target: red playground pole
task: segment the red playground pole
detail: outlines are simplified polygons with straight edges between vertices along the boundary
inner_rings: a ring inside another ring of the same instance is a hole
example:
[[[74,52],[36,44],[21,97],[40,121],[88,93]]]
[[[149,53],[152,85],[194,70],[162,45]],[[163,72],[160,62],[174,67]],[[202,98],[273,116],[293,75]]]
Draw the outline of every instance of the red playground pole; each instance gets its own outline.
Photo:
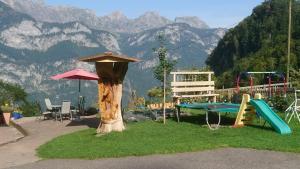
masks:
[[[287,88],[286,79],[283,75],[284,85],[284,96],[286,97]]]
[[[250,74],[250,93],[253,97],[253,78]]]
[[[271,77],[270,73],[268,77],[269,87],[269,96],[270,98],[272,94],[271,83]]]

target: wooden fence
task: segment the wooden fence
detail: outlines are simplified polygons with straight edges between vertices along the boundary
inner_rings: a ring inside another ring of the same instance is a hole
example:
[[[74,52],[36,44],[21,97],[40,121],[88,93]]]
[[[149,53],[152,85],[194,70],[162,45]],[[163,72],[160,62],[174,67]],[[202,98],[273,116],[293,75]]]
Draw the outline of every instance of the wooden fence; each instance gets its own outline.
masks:
[[[282,83],[275,83],[277,84],[273,84],[269,85],[269,84],[251,86],[241,87],[239,87],[239,92],[242,93],[247,93],[251,94],[260,93],[265,97],[271,97],[274,95],[282,95],[286,94],[284,93],[285,87],[287,91],[288,89],[289,84],[287,82],[286,84]],[[239,93],[237,92],[237,88],[228,88],[224,89],[216,89],[215,92],[216,93],[220,94],[222,96],[227,96],[228,98],[232,98],[232,97],[235,93]]]

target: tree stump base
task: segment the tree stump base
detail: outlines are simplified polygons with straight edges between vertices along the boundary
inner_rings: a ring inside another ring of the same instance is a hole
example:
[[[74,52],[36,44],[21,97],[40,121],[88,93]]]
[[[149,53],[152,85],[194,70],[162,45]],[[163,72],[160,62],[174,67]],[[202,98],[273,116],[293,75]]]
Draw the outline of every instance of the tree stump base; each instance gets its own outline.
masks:
[[[125,131],[125,129],[122,119],[112,122],[101,122],[101,123],[97,129],[97,134],[102,134],[109,133],[113,131],[122,132],[124,129]]]

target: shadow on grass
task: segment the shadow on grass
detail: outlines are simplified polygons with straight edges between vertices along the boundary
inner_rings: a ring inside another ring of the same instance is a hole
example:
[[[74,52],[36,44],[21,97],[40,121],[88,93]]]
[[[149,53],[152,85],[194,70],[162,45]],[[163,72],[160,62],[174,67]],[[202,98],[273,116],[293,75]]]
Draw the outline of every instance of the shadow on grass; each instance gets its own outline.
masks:
[[[180,118],[180,122],[185,122],[194,124],[199,125],[207,125],[206,120],[206,114],[204,113],[205,114],[189,115],[181,116]],[[225,126],[231,126],[233,125],[235,121],[235,117],[231,117],[223,113],[222,112],[221,117],[220,125]],[[218,113],[210,112],[208,115],[209,123],[212,124],[217,124],[218,122]],[[177,121],[176,117],[174,117],[173,120],[176,121]]]
[[[100,122],[99,118],[93,116],[91,117],[85,117],[80,120],[74,120],[70,122],[70,123],[66,125],[67,127],[78,126],[82,126],[84,125],[89,127],[90,128],[97,128]]]
[[[253,128],[262,129],[268,131],[275,131],[272,127],[268,126],[259,125],[251,124],[253,125],[248,125],[248,126]]]

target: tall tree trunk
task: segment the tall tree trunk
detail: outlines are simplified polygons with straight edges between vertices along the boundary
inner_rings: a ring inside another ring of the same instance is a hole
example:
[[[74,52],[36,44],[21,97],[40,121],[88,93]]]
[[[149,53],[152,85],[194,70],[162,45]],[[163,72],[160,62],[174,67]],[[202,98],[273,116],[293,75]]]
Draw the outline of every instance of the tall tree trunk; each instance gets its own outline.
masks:
[[[128,63],[123,62],[117,63],[97,62],[96,65],[97,73],[100,78],[98,82],[99,102],[98,102],[100,110],[101,121],[97,130],[97,133],[108,133],[112,131],[123,131],[125,128],[123,122],[121,111],[121,104],[123,81],[128,68]]]

